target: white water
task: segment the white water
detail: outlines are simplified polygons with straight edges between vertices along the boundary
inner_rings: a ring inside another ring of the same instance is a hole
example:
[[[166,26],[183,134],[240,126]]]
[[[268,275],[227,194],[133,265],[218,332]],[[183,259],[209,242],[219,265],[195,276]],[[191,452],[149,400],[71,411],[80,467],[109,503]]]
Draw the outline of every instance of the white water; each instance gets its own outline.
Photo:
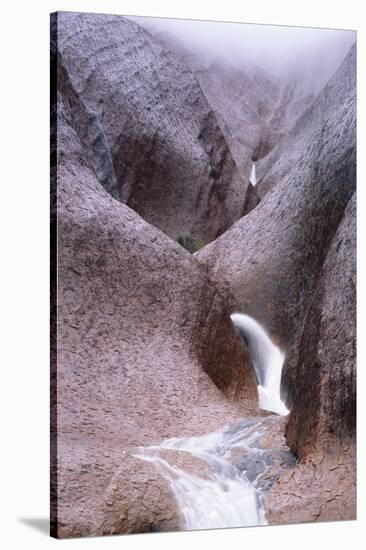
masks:
[[[275,423],[281,420],[279,416],[269,416],[265,418],[255,418],[244,420],[234,427],[229,427],[198,437],[174,438],[168,439],[157,445],[140,448],[134,456],[153,463],[170,483],[182,517],[182,528],[187,530],[267,525],[263,503],[263,486],[261,480],[271,462],[270,453],[261,447],[260,441],[264,434]],[[235,313],[231,318],[240,336],[248,348],[252,360],[257,382],[260,407],[284,416],[289,412],[280,397],[281,373],[285,355],[275,346],[266,332],[255,320],[246,315]],[[182,468],[188,467],[191,472],[192,468],[196,473],[191,473]]]
[[[284,353],[273,343],[264,328],[256,321],[252,318],[243,314],[236,313],[231,315],[231,319],[235,326],[238,333],[248,348],[255,372],[257,382],[259,406],[263,409],[282,415],[287,415],[289,411],[280,396],[281,378],[283,365],[285,357]]]
[[[163,441],[160,445],[141,448],[135,456],[155,464],[169,481],[173,490],[184,524],[184,529],[188,530],[263,525],[267,524],[262,501],[263,497],[261,490],[258,486],[258,482],[267,468],[265,459],[266,451],[257,444],[268,428],[278,421],[278,417],[249,419],[232,428],[226,427],[221,430],[200,437],[174,438]],[[159,455],[164,450],[176,451],[181,456],[183,451],[201,461],[206,468],[205,479],[189,473],[176,466],[170,457],[170,463]],[[241,464],[236,466],[231,453],[237,449],[241,449]]]
[[[252,166],[250,177],[250,181],[254,187],[256,184],[256,170],[255,163],[253,163]]]

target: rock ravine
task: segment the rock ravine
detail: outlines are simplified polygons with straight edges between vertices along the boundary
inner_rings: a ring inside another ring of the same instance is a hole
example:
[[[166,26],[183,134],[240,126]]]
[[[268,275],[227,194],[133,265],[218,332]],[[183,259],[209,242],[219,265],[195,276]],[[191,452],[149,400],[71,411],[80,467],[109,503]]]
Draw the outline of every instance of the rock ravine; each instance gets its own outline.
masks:
[[[121,17],[90,14],[60,13],[58,17],[58,63],[69,93],[73,95],[73,124],[90,156],[99,181],[111,195],[131,207],[145,219],[175,239],[180,235],[188,234],[204,242],[210,242],[242,216],[249,180],[240,173],[226,142],[213,109],[207,100],[197,79],[188,66],[172,52],[165,49],[142,27]]]
[[[356,282],[356,138],[355,45],[319,95],[306,94],[296,81],[271,77],[258,65],[234,67],[221,61],[207,65],[169,35],[152,33],[127,17],[61,12],[51,17],[51,534],[59,538],[355,518],[356,494],[356,344],[355,340]]]

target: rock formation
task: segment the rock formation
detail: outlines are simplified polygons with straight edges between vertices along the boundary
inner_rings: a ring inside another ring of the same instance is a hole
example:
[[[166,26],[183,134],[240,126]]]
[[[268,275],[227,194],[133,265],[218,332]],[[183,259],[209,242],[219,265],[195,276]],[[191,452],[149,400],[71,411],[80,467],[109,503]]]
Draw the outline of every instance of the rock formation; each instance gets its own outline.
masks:
[[[163,46],[177,53],[191,68],[201,86],[203,91],[214,111],[232,155],[241,173],[245,178],[249,178],[252,162],[265,158],[278,143],[289,131],[313,99],[313,95],[302,91],[302,87],[296,79],[275,77],[259,66],[246,62],[243,67],[218,60],[213,63],[208,61],[198,52],[192,52],[178,39],[169,32],[159,32],[155,32],[155,36]]]
[[[51,241],[53,245],[51,293],[51,527],[53,536],[62,537],[172,530],[182,529],[182,516],[168,482],[153,465],[138,458],[137,447],[156,444],[167,438],[201,435],[258,415],[257,394],[248,355],[229,318],[234,309],[250,315],[262,323],[285,352],[284,385],[292,408],[285,434],[300,463],[295,466],[284,439],[284,419],[278,419],[260,443],[268,450],[262,457],[270,467],[263,477],[261,487],[270,490],[267,503],[269,521],[275,523],[354,517],[355,511],[355,265],[355,109],[354,48],[332,79],[301,117],[312,98],[303,96],[292,83],[280,88],[259,70],[222,73],[223,86],[220,92],[220,66],[206,71],[185,63],[180,54],[171,52],[137,24],[120,17],[85,14],[62,13],[52,17],[51,48],[51,179]],[[252,160],[264,167],[264,156],[269,160],[260,185],[262,201],[248,179]],[[182,235],[210,242],[193,256],[175,241]],[[204,466],[179,452],[173,459],[194,473]],[[245,454],[235,449],[235,466],[245,461]],[[287,139],[289,127],[301,116]],[[258,472],[254,461],[251,469],[254,477]]]
[[[286,352],[287,359],[284,369],[285,385],[288,393],[287,397],[290,404],[294,394],[297,358],[302,328],[329,246],[343,215],[344,210],[355,189],[356,143],[355,128],[356,124],[355,89],[350,83],[345,94],[344,75],[354,71],[354,54],[352,49],[340,68],[316,100],[321,106],[314,105],[307,115],[311,118],[324,108],[323,115],[318,124],[313,120],[309,123],[315,128],[310,140],[294,142],[293,147],[299,149],[304,146],[301,158],[292,168],[289,176],[275,186],[271,193],[267,194],[252,213],[238,221],[225,234],[196,253],[197,260],[205,266],[212,279],[219,288],[230,288],[234,298],[231,307],[252,316],[265,326]]]
[[[299,464],[294,468],[281,475],[272,486],[266,497],[267,521],[273,525],[321,521],[329,521],[352,520],[356,519],[356,451],[354,445],[345,445],[338,449],[336,453],[321,457],[319,461],[314,461],[310,458],[305,464]]]
[[[356,197],[354,194],[347,207],[344,216],[330,247],[304,326],[296,375],[296,390],[286,432],[287,440],[298,456],[300,463],[296,469],[280,478],[272,488],[267,500],[268,515],[271,522],[278,524],[305,521],[352,519],[356,518],[356,450],[355,445],[356,395]]]
[[[312,99],[310,95],[302,96],[300,88],[293,82],[284,82],[269,75],[264,70],[254,66],[248,66],[241,70],[233,67],[223,66],[219,63],[195,72],[204,92],[214,109],[217,117],[233,156],[243,175],[249,178],[252,162],[265,158],[289,130]]]
[[[145,29],[121,17],[91,14],[59,13],[58,18],[58,61],[77,108],[74,112],[74,124],[91,156],[98,179],[111,194],[138,212],[143,218],[175,239],[181,234],[188,234],[205,242],[213,240],[242,215],[248,183],[239,173],[214,114],[191,70],[175,54],[163,49]]]
[[[257,194],[255,187],[249,182],[247,191],[246,198],[243,209],[242,216],[244,216],[248,214],[259,204],[260,200],[260,199]]]
[[[342,221],[333,240],[323,267],[305,323],[301,340],[299,358],[296,374],[296,392],[287,430],[287,438],[301,460],[305,460],[308,454],[313,455],[318,451],[323,452],[333,445],[349,442],[355,436],[356,404],[356,219],[356,195],[354,195],[347,207]]]
[[[59,92],[57,108],[57,194],[53,203],[53,219],[58,231],[57,358],[52,374],[57,389],[56,422],[53,433],[57,438],[52,464],[56,505],[52,532],[57,536],[74,536],[136,531],[136,521],[126,509],[135,510],[152,478],[152,467],[126,457],[129,467],[124,467],[123,452],[137,445],[149,443],[179,434],[184,435],[216,428],[217,414],[221,423],[240,418],[255,407],[256,391],[248,366],[248,358],[230,323],[227,294],[218,292],[212,285],[203,270],[188,252],[115,198],[99,178],[88,148],[83,146],[86,111],[66,76],[62,62],[59,67]],[[157,501],[164,502],[160,516],[152,512],[148,519],[141,513],[138,529],[149,530],[171,528],[174,514],[166,503],[166,487],[155,472]],[[146,477],[140,489],[123,478],[125,474],[131,479]],[[112,477],[117,485],[124,487],[123,496],[110,489]],[[122,477],[116,480],[117,470]]]
[[[287,135],[283,136],[276,147],[272,150],[268,156],[260,161],[257,166],[258,180],[257,192],[261,198],[279,182],[284,181],[290,174],[294,166],[300,162],[305,149],[310,147],[314,134],[320,126],[327,124],[327,120],[337,113],[341,114],[346,107],[346,98],[352,99],[356,86],[356,45],[354,45],[349,52],[346,60],[336,72],[322,92],[300,116]]]

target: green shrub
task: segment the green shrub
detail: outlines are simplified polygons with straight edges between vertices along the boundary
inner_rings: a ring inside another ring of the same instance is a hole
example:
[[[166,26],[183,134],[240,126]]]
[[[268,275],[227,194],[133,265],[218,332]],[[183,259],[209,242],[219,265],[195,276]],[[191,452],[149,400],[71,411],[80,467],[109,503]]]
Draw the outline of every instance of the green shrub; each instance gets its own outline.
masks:
[[[177,242],[188,251],[192,254],[201,248],[204,244],[200,239],[197,239],[188,234],[183,234],[185,235],[179,235],[177,239]]]

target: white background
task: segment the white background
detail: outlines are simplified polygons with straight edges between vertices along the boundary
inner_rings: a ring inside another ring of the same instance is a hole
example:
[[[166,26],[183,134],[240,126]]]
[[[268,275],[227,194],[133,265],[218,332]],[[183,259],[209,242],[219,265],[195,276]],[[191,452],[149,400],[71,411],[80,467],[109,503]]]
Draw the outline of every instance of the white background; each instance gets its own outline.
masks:
[[[364,176],[365,134],[365,80],[365,17],[362,11],[363,1],[307,0],[234,2],[230,0],[186,0],[178,3],[159,0],[105,1],[49,1],[33,0],[25,2],[14,1],[2,4],[0,15],[1,95],[0,137],[1,143],[0,240],[1,376],[1,425],[0,546],[5,549],[42,548],[103,549],[122,547],[127,549],[156,548],[182,548],[200,546],[240,548],[308,548],[312,546],[344,550],[348,547],[362,544],[363,526],[365,522],[364,423],[365,378],[363,374],[365,359],[365,323],[361,314],[365,293],[362,287],[365,280],[364,224],[362,217],[365,206]],[[240,529],[193,533],[141,535],[60,541],[50,539],[46,534],[46,522],[48,515],[48,384],[48,255],[49,239],[48,226],[49,74],[48,70],[49,26],[49,13],[60,9],[136,15],[144,15],[358,29],[359,76],[359,152],[358,175],[359,197],[359,289],[358,429],[359,437],[359,509],[357,522]]]

